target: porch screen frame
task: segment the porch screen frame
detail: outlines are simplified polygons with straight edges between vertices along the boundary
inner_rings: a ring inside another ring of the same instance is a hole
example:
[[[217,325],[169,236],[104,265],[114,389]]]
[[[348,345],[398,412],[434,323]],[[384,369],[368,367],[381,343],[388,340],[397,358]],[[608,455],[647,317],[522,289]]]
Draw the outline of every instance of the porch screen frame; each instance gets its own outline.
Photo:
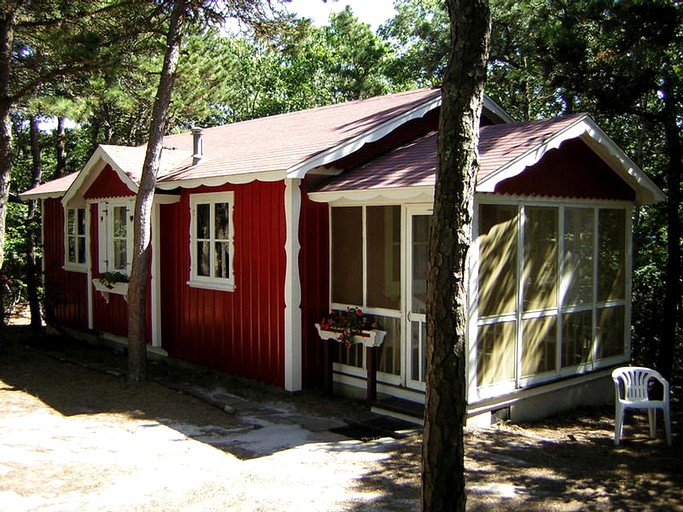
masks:
[[[598,370],[610,366],[628,361],[630,357],[631,280],[632,262],[631,254],[632,240],[632,203],[615,201],[566,200],[562,201],[524,197],[488,196],[475,198],[474,237],[470,261],[470,308],[471,312],[469,334],[469,400],[488,398],[538,384]],[[516,310],[513,314],[507,313],[480,317],[477,302],[479,294],[480,214],[483,205],[513,206],[517,208],[517,271]],[[557,208],[557,283],[555,287],[555,306],[524,310],[524,244],[526,213],[527,208]],[[564,241],[567,230],[564,223],[566,209],[585,209],[593,212],[592,289],[591,300],[583,304],[568,304],[566,299],[567,285],[563,280],[566,263]],[[601,210],[623,210],[624,220],[623,298],[600,300],[598,296],[599,279],[600,215]],[[480,328],[505,322],[516,322],[514,374],[512,379],[500,382],[480,384],[477,376],[478,336]],[[555,355],[554,368],[549,371],[522,376],[524,323],[530,321],[541,321],[550,317],[555,317]],[[562,367],[563,339],[563,322],[567,314],[591,312],[591,356],[589,361]],[[621,353],[604,357],[598,355],[599,314],[611,308],[622,308],[624,317],[623,328],[623,345]]]
[[[329,242],[330,260],[329,283],[329,299],[330,309],[344,311],[350,307],[358,307],[368,314],[381,318],[385,317],[397,322],[400,327],[398,346],[400,360],[399,365],[399,374],[395,374],[377,371],[378,381],[384,384],[398,386],[402,384],[402,379],[401,375],[405,361],[404,344],[405,328],[403,320],[405,280],[405,234],[406,210],[404,206],[398,203],[380,203],[369,202],[362,204],[352,203],[330,204],[329,227],[330,238]],[[399,303],[399,309],[393,309],[369,306],[367,289],[368,285],[368,230],[367,209],[374,207],[395,207],[400,209],[400,243],[399,250],[400,254],[399,287],[400,292]],[[362,278],[362,304],[357,304],[333,301],[333,225],[333,209],[345,209],[354,208],[361,209],[362,242],[361,246]],[[335,362],[336,369],[344,374],[364,379],[366,378],[366,357],[365,350],[363,350],[361,367],[353,366]]]

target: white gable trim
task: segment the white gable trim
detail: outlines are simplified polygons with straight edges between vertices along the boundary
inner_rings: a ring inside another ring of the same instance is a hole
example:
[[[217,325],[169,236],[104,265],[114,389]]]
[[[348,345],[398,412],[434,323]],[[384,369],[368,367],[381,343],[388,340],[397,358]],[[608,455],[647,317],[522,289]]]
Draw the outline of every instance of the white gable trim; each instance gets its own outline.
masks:
[[[131,192],[137,193],[138,186],[121,168],[102,146],[98,146],[95,151],[64,195],[62,201],[65,206],[69,204],[72,200],[77,199],[79,194],[85,185],[90,186],[108,163],[116,173],[121,181],[126,185]]]
[[[337,205],[341,203],[366,203],[375,201],[385,204],[392,202],[399,204],[406,202],[432,203],[434,196],[434,185],[423,186],[392,188],[357,190],[349,190],[322,192],[315,192],[309,193],[308,197],[315,202],[326,203],[333,203]]]
[[[416,119],[422,117],[432,110],[440,106],[442,96],[438,95],[403,114],[392,118],[376,127],[338,145],[323,151],[308,159],[287,169],[287,178],[302,178],[312,169],[322,166],[340,159],[351,154],[360,149],[363,145],[379,140],[410,120]]]
[[[180,187],[186,189],[192,189],[201,186],[216,187],[228,184],[238,185],[245,184],[255,181],[271,182],[284,180],[286,176],[284,171],[269,171],[253,173],[249,172],[213,177],[203,177],[188,179],[165,180],[162,178],[156,183],[156,189],[167,190],[171,190]]]
[[[497,185],[504,180],[521,174],[526,168],[539,162],[543,156],[551,150],[556,149],[565,141],[578,138],[586,142],[593,151],[599,156],[628,184],[636,191],[636,203],[647,204],[662,201],[666,198],[662,192],[645,174],[597,125],[587,114],[578,119],[574,124],[555,134],[545,141],[530,150],[510,163],[493,172],[477,183],[476,192],[494,192]]]

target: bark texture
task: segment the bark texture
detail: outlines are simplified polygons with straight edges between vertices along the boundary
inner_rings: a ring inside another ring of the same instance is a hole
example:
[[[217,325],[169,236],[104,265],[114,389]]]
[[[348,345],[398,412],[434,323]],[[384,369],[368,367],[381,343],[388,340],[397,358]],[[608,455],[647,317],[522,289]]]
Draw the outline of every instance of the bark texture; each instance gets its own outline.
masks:
[[[161,155],[165,125],[175,79],[175,73],[180,53],[180,49],[187,4],[185,0],[174,0],[167,38],[166,52],[153,109],[153,117],[150,130],[150,135],[135,204],[134,225],[134,238],[131,274],[129,278],[128,299],[128,337],[129,343],[128,366],[128,383],[135,386],[146,380],[147,360],[147,352],[145,335],[146,325],[145,301],[149,271],[152,211],[154,193]]]
[[[5,226],[10,186],[11,158],[12,135],[11,130],[10,110],[12,105],[12,99],[9,93],[11,52],[14,38],[15,14],[11,9],[0,9],[0,243],[0,269],[4,263],[4,254]]]
[[[667,215],[667,250],[666,279],[662,328],[657,365],[659,371],[668,379],[672,377],[675,354],[677,330],[681,300],[681,217],[680,209],[681,201],[681,181],[683,177],[683,147],[678,121],[679,113],[677,107],[679,102],[675,95],[678,88],[673,73],[667,73],[662,89],[664,96],[664,107],[662,113],[669,162],[666,175],[668,193],[666,209]]]
[[[66,148],[66,138],[65,127],[66,117],[60,115],[57,119],[56,140],[56,166],[53,178],[54,179],[61,177],[65,174],[67,153]]]
[[[30,314],[30,324],[33,329],[39,329],[42,323],[38,290],[39,276],[35,250],[39,236],[39,224],[37,216],[38,209],[36,200],[29,201],[27,218],[28,228],[26,244],[26,283]],[[42,173],[38,120],[36,116],[30,116],[30,135],[32,162],[32,180],[30,188],[34,188],[40,184]]]
[[[470,244],[474,189],[477,163],[477,144],[490,35],[490,18],[488,2],[484,0],[447,0],[451,32],[451,48],[442,87],[442,103],[439,127],[438,160],[431,233],[427,295],[427,369],[425,421],[422,457],[422,510],[433,512],[449,510],[465,511],[465,495],[463,430],[466,410],[466,385],[465,378],[467,319],[467,257]]]

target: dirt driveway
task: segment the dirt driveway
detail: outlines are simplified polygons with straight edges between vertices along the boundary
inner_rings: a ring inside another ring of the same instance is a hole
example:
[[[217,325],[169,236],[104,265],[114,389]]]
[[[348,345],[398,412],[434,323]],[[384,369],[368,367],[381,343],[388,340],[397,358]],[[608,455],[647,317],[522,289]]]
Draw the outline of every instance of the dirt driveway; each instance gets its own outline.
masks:
[[[225,511],[317,511],[362,510],[411,511],[419,509],[419,433],[405,432],[402,439],[378,436],[362,442],[330,431],[372,420],[363,403],[325,399],[313,392],[292,396],[281,391],[191,367],[178,367],[160,363],[150,367],[154,381],[135,391],[122,386],[123,357],[109,350],[97,349],[54,338],[39,341],[20,328],[11,327],[0,342],[0,511]],[[534,425],[510,426],[467,432],[468,510],[490,510],[683,510],[683,462],[678,435],[671,450],[661,440],[648,440],[643,417],[626,429],[627,441],[620,448],[613,447],[610,408]]]

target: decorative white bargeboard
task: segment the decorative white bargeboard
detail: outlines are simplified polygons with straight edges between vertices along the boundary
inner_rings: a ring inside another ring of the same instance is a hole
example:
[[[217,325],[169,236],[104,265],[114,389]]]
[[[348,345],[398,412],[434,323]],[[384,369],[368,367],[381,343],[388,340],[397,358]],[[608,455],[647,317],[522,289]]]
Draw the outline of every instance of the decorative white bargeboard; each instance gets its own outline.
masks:
[[[371,330],[364,330],[361,334],[353,336],[354,343],[362,344],[366,347],[379,347],[383,342],[386,335],[386,331],[375,329]],[[337,331],[321,330],[320,324],[316,323],[315,325],[319,335],[322,340],[338,340],[341,333]]]

